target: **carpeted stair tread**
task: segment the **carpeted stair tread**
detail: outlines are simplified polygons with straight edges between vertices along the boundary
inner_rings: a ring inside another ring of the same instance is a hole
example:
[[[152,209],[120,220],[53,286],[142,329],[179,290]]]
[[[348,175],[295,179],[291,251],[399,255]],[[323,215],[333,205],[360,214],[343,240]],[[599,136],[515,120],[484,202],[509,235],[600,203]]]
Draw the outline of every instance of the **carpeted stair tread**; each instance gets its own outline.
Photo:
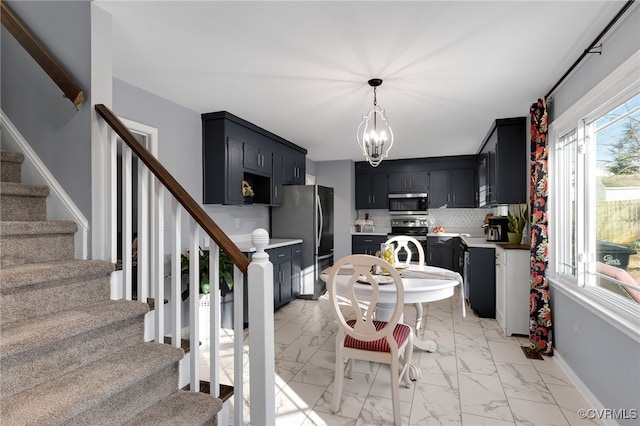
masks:
[[[61,234],[74,234],[78,228],[76,223],[71,221],[0,221],[0,236],[28,235]]]
[[[13,182],[18,183],[22,181],[22,164],[24,160],[24,154],[5,151],[0,151],[0,160],[2,164],[0,166],[0,181],[5,182]]]
[[[3,412],[2,417],[4,424],[65,424],[69,420],[95,410],[104,409],[103,404],[109,404],[112,398],[151,376],[178,362],[185,355],[182,350],[168,345],[152,343],[142,343],[105,357],[62,376],[58,377],[32,388],[0,400]],[[106,425],[110,419],[105,419]]]
[[[47,282],[47,283],[64,280],[68,280],[81,277],[87,278],[108,275],[114,270],[114,264],[108,261],[96,260],[81,260],[74,259],[68,260],[19,265],[3,268],[0,278],[0,291],[4,291],[8,289],[37,284]]]
[[[24,160],[24,155],[21,153],[2,150],[0,150],[0,161],[5,162],[22,163]]]
[[[141,413],[133,419],[125,424],[128,426],[141,426],[150,425],[163,426],[186,425],[192,426],[201,425],[213,425],[217,424],[217,413],[222,409],[222,400],[203,393],[183,391],[176,391],[153,406]]]
[[[69,310],[41,316],[24,321],[19,322],[3,327],[0,343],[0,360],[16,355],[39,350],[60,341],[104,327],[108,324],[143,316],[149,309],[147,305],[139,302],[122,300],[109,300],[104,302],[84,306]],[[46,332],[43,332],[43,324],[46,324]]]
[[[45,197],[49,195],[50,191],[49,187],[46,185],[27,185],[19,183],[7,182],[0,182],[0,194],[3,195],[24,196],[35,197]]]

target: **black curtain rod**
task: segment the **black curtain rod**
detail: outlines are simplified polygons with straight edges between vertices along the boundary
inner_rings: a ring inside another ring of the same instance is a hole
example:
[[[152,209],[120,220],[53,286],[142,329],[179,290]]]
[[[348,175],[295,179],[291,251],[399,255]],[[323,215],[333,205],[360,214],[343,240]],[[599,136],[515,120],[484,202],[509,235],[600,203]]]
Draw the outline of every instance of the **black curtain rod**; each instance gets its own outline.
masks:
[[[582,60],[585,56],[591,52],[591,51],[601,39],[615,24],[636,0],[629,0],[621,9],[611,21],[589,46],[556,83],[550,90],[545,97],[548,98],[553,92],[564,80]]]

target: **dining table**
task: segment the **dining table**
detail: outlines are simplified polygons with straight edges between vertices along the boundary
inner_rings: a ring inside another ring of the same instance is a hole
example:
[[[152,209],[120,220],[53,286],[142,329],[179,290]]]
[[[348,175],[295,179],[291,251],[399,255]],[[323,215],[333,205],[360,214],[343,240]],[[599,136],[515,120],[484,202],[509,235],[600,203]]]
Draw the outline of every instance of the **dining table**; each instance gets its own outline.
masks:
[[[438,267],[414,264],[405,265],[397,264],[396,268],[402,278],[405,305],[413,305],[420,303],[434,302],[452,297],[456,286],[460,286],[461,292],[464,292],[462,276],[457,272]],[[375,307],[375,319],[382,321],[389,320],[395,308],[396,292],[396,285],[384,285],[388,280],[389,276],[381,275],[376,280],[379,284],[379,297]],[[347,285],[349,280],[353,275],[353,269],[344,266],[338,273],[336,284],[337,295],[347,297]],[[420,339],[414,331],[413,347],[430,352],[436,352],[438,343],[431,339]],[[372,293],[372,285],[365,283],[357,282],[354,286],[355,293],[365,297]],[[418,368],[412,366],[411,371],[412,380],[418,379],[420,372]],[[328,280],[331,268],[326,268],[321,275],[321,279],[326,282]],[[465,300],[464,294],[461,294],[462,312],[463,317],[466,317]],[[421,320],[416,317],[416,324]],[[402,315],[399,322],[403,322]]]

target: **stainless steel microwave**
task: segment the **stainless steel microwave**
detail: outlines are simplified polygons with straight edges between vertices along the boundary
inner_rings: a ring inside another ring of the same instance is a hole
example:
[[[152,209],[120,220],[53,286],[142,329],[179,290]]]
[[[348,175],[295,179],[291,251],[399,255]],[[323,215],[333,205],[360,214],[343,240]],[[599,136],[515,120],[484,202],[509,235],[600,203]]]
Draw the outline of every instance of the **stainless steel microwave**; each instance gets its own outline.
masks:
[[[403,214],[407,215],[424,214],[428,212],[428,195],[425,193],[414,193],[410,194],[388,194],[388,208],[390,214]]]

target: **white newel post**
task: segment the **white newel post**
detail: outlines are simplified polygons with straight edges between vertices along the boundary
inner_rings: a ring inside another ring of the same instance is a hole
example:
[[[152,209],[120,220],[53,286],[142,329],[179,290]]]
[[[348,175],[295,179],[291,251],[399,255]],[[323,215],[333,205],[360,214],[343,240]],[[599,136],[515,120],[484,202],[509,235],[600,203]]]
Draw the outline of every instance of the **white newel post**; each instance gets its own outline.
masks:
[[[251,241],[256,250],[248,269],[248,288],[249,334],[250,396],[250,422],[254,425],[275,425],[275,377],[274,344],[273,266],[269,259],[269,255],[264,251],[269,241],[269,236],[266,230],[259,228],[252,233]]]

